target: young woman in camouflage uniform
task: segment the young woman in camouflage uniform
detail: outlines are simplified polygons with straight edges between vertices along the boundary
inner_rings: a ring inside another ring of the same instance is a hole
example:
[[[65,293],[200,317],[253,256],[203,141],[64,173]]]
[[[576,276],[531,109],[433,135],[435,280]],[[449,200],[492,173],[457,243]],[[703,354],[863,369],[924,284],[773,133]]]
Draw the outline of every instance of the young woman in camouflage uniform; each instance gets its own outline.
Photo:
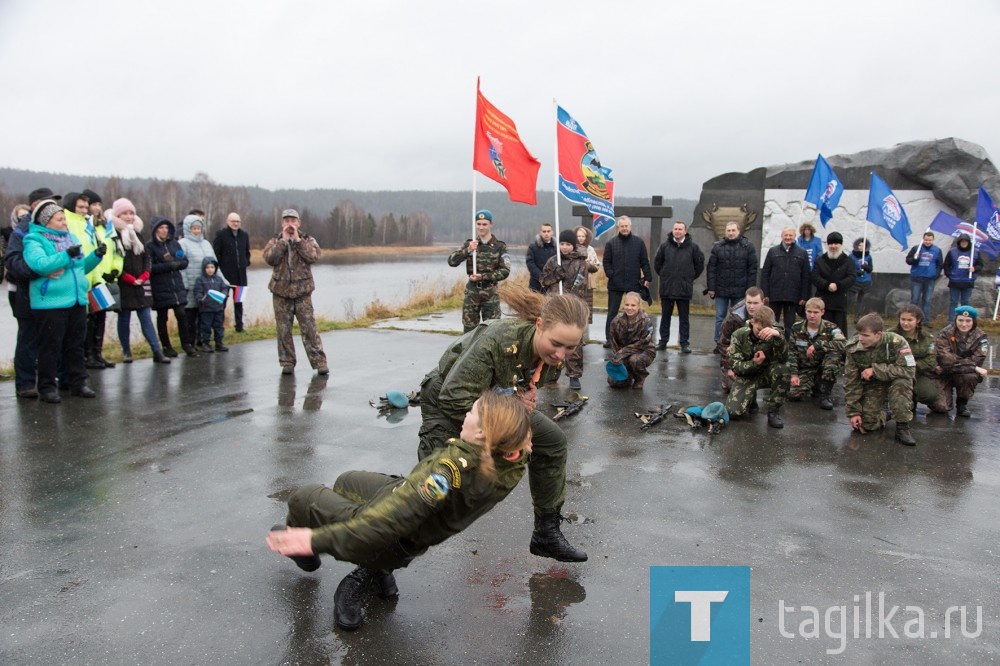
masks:
[[[983,366],[989,349],[988,335],[977,326],[978,310],[971,306],[963,305],[954,309],[954,322],[943,329],[937,336],[935,342],[937,361],[940,371],[936,382],[941,392],[946,412],[951,410],[953,390],[956,400],[956,416],[970,417],[967,404],[973,395],[977,385],[982,382],[988,372]]]
[[[565,484],[568,444],[565,434],[553,420],[537,410],[537,387],[556,380],[565,357],[580,344],[588,315],[586,304],[577,297],[569,294],[543,296],[521,286],[503,286],[499,296],[519,316],[484,322],[450,345],[434,369],[425,376],[420,390],[422,423],[417,457],[424,459],[441,447],[461,429],[462,419],[476,398],[486,389],[516,394],[530,410],[533,452],[528,462],[529,483],[534,509],[535,524],[530,543],[531,554],[572,562],[587,561],[586,553],[571,546],[560,531],[561,509],[565,499]]]
[[[610,360],[614,363],[624,364],[628,372],[628,378],[622,381],[615,381],[609,375],[608,384],[615,388],[626,388],[631,385],[632,389],[643,390],[645,378],[649,375],[648,367],[655,358],[656,354],[653,338],[654,325],[652,319],[642,309],[640,295],[636,292],[628,292],[622,299],[622,313],[615,317],[610,326],[609,336],[612,352]]]
[[[932,413],[947,413],[948,407],[936,382],[940,369],[937,364],[937,358],[934,337],[922,327],[923,311],[921,307],[913,304],[907,304],[900,309],[899,320],[895,332],[909,342],[911,351],[916,363],[914,391],[914,409],[917,403],[925,404]]]
[[[363,471],[350,471],[339,476],[332,489],[319,484],[307,484],[294,491],[288,501],[287,526],[276,526],[266,539],[271,550],[292,558],[305,571],[315,571],[321,564],[318,553],[327,553],[338,559],[360,565],[342,580],[335,595],[335,621],[343,630],[356,630],[362,623],[361,607],[371,589],[385,599],[399,594],[392,570],[407,567],[417,556],[461,531],[502,501],[523,477],[532,445],[529,414],[521,401],[514,397],[486,391],[474,402],[464,420],[458,439],[449,439],[444,447],[422,460],[405,478]]]

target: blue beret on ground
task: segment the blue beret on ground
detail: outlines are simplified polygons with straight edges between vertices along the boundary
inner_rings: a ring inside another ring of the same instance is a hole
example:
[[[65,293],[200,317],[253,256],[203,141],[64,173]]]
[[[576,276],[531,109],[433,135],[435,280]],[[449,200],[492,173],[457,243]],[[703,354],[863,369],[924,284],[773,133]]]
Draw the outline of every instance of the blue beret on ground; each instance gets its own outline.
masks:
[[[727,426],[730,420],[729,414],[724,405],[720,402],[711,402],[703,408],[702,407],[701,418],[710,421],[723,421]]]
[[[615,381],[626,381],[628,378],[628,372],[624,365],[620,363],[614,363],[611,361],[606,361],[606,371],[610,378]]]
[[[399,391],[391,390],[386,392],[386,400],[395,408],[403,408],[408,407],[409,401],[406,395]]]

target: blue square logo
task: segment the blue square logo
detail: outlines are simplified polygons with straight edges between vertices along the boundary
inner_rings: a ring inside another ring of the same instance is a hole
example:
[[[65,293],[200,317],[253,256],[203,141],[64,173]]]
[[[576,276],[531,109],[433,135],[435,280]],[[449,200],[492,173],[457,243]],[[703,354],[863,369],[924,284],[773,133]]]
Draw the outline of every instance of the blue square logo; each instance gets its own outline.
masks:
[[[650,571],[650,664],[678,666],[723,664],[727,665],[750,664],[750,568],[743,566],[676,566],[651,566]]]

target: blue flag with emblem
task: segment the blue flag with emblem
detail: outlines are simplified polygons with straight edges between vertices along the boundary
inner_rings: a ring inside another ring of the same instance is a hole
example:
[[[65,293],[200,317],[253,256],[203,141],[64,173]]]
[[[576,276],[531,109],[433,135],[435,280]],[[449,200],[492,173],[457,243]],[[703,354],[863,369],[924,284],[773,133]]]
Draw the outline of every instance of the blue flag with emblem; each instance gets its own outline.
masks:
[[[844,190],[843,186],[830,165],[821,154],[819,154],[811,177],[805,197],[805,201],[812,204],[819,210],[821,223],[825,227],[827,222],[833,217],[833,210],[837,207]]]
[[[985,238],[976,238],[975,242],[981,243],[981,251],[994,260],[1000,251],[1000,213],[996,204],[986,191],[982,184],[980,184],[977,205],[976,225],[977,230],[985,232]]]
[[[876,173],[872,171],[868,204],[867,220],[889,231],[890,235],[900,244],[903,250],[907,250],[907,240],[911,232],[909,221],[901,204],[888,186]]]

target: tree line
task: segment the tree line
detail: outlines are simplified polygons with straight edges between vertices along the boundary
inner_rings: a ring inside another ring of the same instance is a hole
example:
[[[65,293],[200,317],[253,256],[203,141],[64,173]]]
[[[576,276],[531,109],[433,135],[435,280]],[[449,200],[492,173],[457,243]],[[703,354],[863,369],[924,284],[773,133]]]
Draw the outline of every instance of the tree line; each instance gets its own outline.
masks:
[[[101,194],[107,208],[121,195],[132,200],[143,220],[161,214],[179,225],[189,210],[196,208],[205,211],[210,234],[223,226],[228,212],[238,212],[254,247],[260,247],[279,230],[282,209],[298,209],[305,231],[316,238],[322,247],[431,245],[435,242],[457,244],[471,236],[472,200],[471,192],[415,191],[363,191],[339,189],[270,190],[256,186],[232,186],[218,183],[205,173],[199,173],[191,180],[81,176],[0,168],[0,209],[9,213],[15,203],[24,202],[29,191],[44,185],[62,194],[89,188]],[[476,194],[476,208],[489,208],[494,214],[496,235],[510,245],[525,245],[533,240],[541,223],[553,221],[552,193],[540,193],[538,207],[511,202],[505,192],[486,191]],[[696,201],[675,199],[663,202],[674,207],[675,218],[690,220]],[[570,217],[570,204],[559,197],[559,219],[563,225],[578,225],[580,220]],[[648,239],[649,220],[635,220],[634,233]],[[619,205],[649,204],[649,198],[618,198]]]

